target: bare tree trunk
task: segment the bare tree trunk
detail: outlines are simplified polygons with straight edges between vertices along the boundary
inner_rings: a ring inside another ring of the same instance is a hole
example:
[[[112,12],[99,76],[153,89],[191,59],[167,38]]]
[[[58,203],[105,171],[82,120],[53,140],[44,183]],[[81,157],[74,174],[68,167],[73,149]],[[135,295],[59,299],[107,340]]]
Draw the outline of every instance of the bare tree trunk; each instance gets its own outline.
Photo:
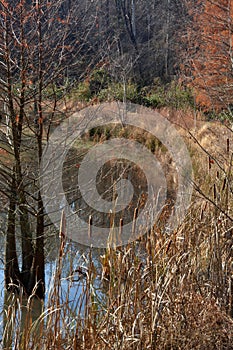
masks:
[[[31,273],[30,288],[34,288],[36,285],[35,294],[40,298],[44,298],[45,288],[45,268],[44,245],[44,207],[41,195],[40,190],[38,191],[37,206],[37,215],[36,236],[36,240],[35,251],[32,269]],[[40,164],[42,158],[43,148],[42,149],[43,127],[42,102],[42,87],[40,90],[40,85],[42,85],[42,71],[41,69],[39,74],[40,82],[39,86],[38,103],[39,109],[38,114],[39,118],[38,119],[39,122],[38,127],[37,141],[38,153],[38,160]],[[40,52],[40,59],[42,55],[42,51]]]
[[[135,0],[131,0],[131,4],[132,18],[132,31],[135,38],[136,40],[136,25],[135,10]]]
[[[45,290],[45,268],[44,245],[44,207],[40,191],[39,189],[38,193],[37,204],[37,214],[36,237],[35,254],[33,263],[31,281],[32,279],[32,287],[36,285],[36,293],[38,297],[43,298]],[[43,70],[42,66],[43,58],[43,45],[42,36],[41,23],[39,20],[38,31],[38,40],[39,44],[38,51],[38,97],[37,105],[38,119],[37,147],[38,157],[38,165],[39,167],[42,157],[43,149],[42,145],[43,131],[43,121],[42,102],[43,80]],[[38,17],[40,17],[41,9],[39,3],[38,10]]]
[[[27,203],[23,181],[21,166],[20,152],[19,152],[21,141],[19,137],[18,127],[14,121],[14,117],[12,115],[12,124],[14,147],[14,152],[16,164],[15,169],[16,183],[15,187],[17,190],[18,199],[19,207],[18,205],[19,211],[20,220],[21,236],[22,262],[21,278],[23,285],[25,288],[26,293],[29,293],[27,286],[30,279],[30,272],[32,264],[33,258],[33,254],[32,235],[30,226],[29,221]]]
[[[165,78],[168,79],[169,71],[169,37],[170,19],[170,0],[167,0],[166,18],[165,38],[165,53],[164,57],[165,63],[164,62],[165,68]]]
[[[31,271],[30,280],[28,284],[28,289],[32,292],[34,287],[34,292],[40,299],[44,299],[45,287],[45,268],[44,245],[44,213],[43,204],[40,192],[39,191],[38,198],[38,211],[37,215],[36,236],[36,240],[34,256]]]
[[[16,205],[16,185],[15,176],[13,172],[12,178],[10,201],[8,211],[7,231],[6,234],[5,258],[5,285],[7,290],[14,290],[12,291],[18,290],[20,283],[21,278],[20,273],[17,256],[16,247],[15,227]]]

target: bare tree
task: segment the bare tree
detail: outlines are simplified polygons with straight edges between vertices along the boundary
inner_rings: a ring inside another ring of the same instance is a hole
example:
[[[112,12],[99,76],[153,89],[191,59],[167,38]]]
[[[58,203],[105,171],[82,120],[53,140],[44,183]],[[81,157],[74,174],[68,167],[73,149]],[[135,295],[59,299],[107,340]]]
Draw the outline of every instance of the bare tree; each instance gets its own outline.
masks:
[[[74,1],[54,1],[38,0],[34,2],[19,0],[1,2],[0,29],[1,44],[0,49],[1,78],[0,97],[4,106],[3,119],[8,120],[7,127],[8,132],[7,151],[11,161],[2,163],[1,172],[1,190],[9,199],[8,219],[6,235],[6,251],[5,280],[7,289],[14,289],[22,286],[26,294],[30,295],[33,289],[40,298],[44,296],[44,249],[45,213],[40,191],[39,166],[43,150],[43,146],[53,123],[58,115],[63,116],[59,112],[58,99],[62,97],[64,91],[63,87],[66,81],[72,78],[76,69],[84,71],[83,61],[86,56],[87,66],[97,59],[97,55],[90,55],[90,51],[94,51],[89,39],[95,26],[95,20],[88,18],[94,4],[78,4]],[[16,220],[20,223],[22,266],[19,268],[19,257],[16,250]]]

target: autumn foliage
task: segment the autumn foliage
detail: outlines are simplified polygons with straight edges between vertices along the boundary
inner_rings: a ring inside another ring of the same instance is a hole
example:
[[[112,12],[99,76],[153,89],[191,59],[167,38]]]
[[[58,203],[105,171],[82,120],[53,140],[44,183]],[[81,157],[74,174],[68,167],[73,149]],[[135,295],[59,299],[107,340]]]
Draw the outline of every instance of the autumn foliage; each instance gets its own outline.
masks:
[[[191,84],[194,89],[197,104],[204,110],[213,110],[218,111],[224,109],[229,109],[233,104],[233,70],[232,72],[233,56],[232,42],[233,36],[233,0],[219,0],[215,1],[209,0],[197,1],[196,10],[193,14],[194,24],[192,30],[194,40],[192,44],[195,48],[191,62],[192,80]]]

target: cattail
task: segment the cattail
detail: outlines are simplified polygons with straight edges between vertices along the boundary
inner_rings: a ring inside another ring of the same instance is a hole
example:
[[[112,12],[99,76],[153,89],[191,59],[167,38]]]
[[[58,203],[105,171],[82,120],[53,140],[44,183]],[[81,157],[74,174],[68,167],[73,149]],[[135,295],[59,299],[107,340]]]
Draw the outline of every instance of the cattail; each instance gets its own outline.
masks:
[[[93,216],[89,215],[88,230],[88,238],[91,239],[92,233],[92,217]]]
[[[135,232],[136,225],[136,221],[138,214],[138,209],[137,206],[134,210],[134,213],[132,227],[132,234],[136,233]]]
[[[213,191],[214,200],[216,200],[217,195],[215,194],[217,193],[216,190],[216,184],[214,184]]]
[[[227,139],[227,152],[229,155],[230,145],[230,141],[228,137]]]
[[[224,178],[222,189],[222,191],[224,191],[226,184],[226,178]]]
[[[210,172],[212,164],[214,164],[214,160],[209,156],[208,163],[208,167]]]
[[[200,221],[202,221],[204,216],[204,211],[202,207],[200,217]]]
[[[123,218],[120,218],[119,225],[119,242],[120,244],[122,240],[122,236],[123,224]]]

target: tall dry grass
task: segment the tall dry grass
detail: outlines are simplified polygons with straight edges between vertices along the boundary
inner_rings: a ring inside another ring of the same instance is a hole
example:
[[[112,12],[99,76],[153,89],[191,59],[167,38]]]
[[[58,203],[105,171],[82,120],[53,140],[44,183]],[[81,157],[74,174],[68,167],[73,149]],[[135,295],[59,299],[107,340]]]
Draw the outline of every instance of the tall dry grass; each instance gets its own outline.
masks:
[[[224,163],[210,162],[209,155],[204,152],[196,161],[196,177],[194,187],[193,203],[182,225],[172,234],[166,235],[163,230],[163,217],[160,218],[160,223],[138,241],[123,247],[107,249],[99,253],[101,266],[98,270],[95,256],[98,252],[90,250],[85,257],[85,269],[80,267],[74,276],[75,267],[70,260],[66,293],[62,294],[62,271],[64,267],[65,257],[69,252],[70,246],[63,234],[65,226],[61,229],[59,256],[53,282],[46,306],[38,316],[33,315],[33,296],[25,302],[22,295],[16,296],[5,307],[5,326],[2,343],[5,349],[31,349],[77,350],[84,349],[109,350],[169,349],[178,350],[233,350],[233,221],[232,156],[229,150]],[[81,288],[82,292],[71,298],[71,290],[76,277],[77,290]],[[99,284],[101,279],[101,292],[96,289],[97,279]],[[27,310],[23,315],[22,310]]]
[[[96,271],[91,253],[87,258],[87,272],[80,280],[83,290],[70,305],[69,289],[73,283],[71,278],[65,296],[60,293],[61,285],[62,259],[58,264],[54,280],[54,287],[51,291],[47,306],[37,319],[33,321],[33,297],[25,304],[21,296],[16,297],[6,310],[7,316],[3,342],[8,345],[4,349],[11,349],[9,338],[13,338],[14,349],[151,349],[233,349],[232,290],[232,238],[227,220],[220,220],[214,208],[192,208],[183,226],[168,238],[157,228],[139,241],[120,249],[109,249],[101,256],[103,287],[105,298],[101,298],[95,290]],[[26,308],[27,313],[22,316],[22,308]],[[62,249],[61,260],[65,253]],[[63,243],[60,248],[65,249]]]

